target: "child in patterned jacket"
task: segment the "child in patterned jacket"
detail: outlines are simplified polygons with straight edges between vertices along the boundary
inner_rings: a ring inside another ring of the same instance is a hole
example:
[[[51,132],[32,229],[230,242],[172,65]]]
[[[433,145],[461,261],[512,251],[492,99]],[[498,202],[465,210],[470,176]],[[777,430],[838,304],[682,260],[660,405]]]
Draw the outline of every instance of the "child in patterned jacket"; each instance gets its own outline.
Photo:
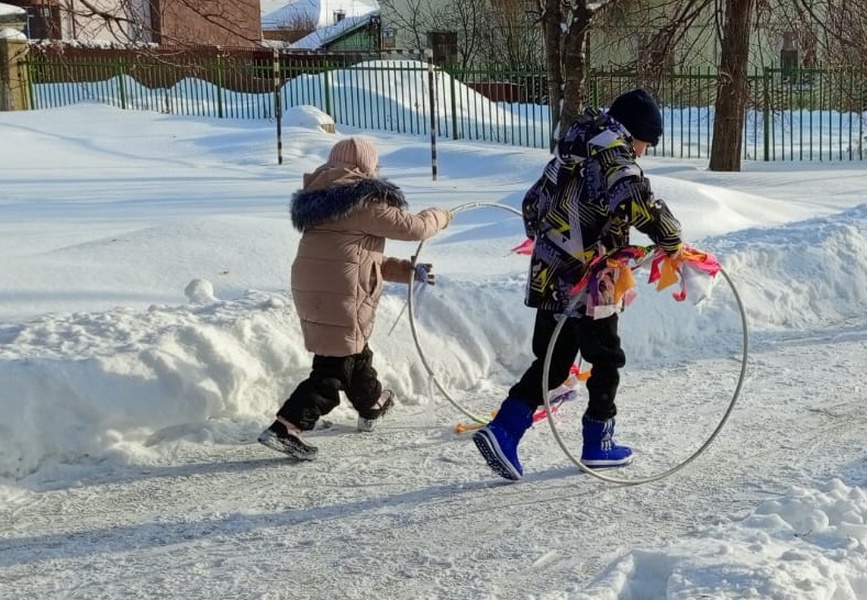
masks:
[[[661,110],[647,91],[637,88],[618,96],[607,111],[588,109],[573,123],[556,145],[555,155],[523,200],[523,217],[527,236],[534,240],[525,304],[536,309],[532,346],[535,359],[517,383],[510,390],[493,420],[473,435],[474,442],[490,467],[499,475],[509,480],[519,480],[524,472],[517,455],[518,442],[532,423],[532,414],[543,402],[542,378],[546,353],[558,320],[565,319],[550,361],[548,391],[566,378],[578,352],[593,367],[586,384],[589,397],[583,420],[582,462],[589,467],[616,467],[632,462],[632,449],[614,443],[615,398],[619,382],[619,371],[626,363],[619,336],[617,307],[600,307],[585,301],[571,314],[565,314],[574,287],[585,275],[592,258],[628,244],[630,227],[635,227],[672,256],[682,251],[681,227],[663,200],[656,198],[636,159],[658,143],[663,130]]]

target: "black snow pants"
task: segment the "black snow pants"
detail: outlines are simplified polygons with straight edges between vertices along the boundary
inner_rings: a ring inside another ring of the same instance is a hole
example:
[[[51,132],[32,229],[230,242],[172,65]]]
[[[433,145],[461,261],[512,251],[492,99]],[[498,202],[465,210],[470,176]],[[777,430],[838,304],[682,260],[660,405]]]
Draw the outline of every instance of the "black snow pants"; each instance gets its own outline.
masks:
[[[281,417],[298,426],[301,430],[312,430],[319,417],[327,414],[340,404],[340,391],[344,391],[347,397],[362,418],[372,418],[376,417],[376,411],[370,412],[379,398],[382,388],[372,364],[373,353],[366,344],[362,352],[350,356],[338,357],[314,355],[311,373],[308,378],[300,383],[285,402],[277,414]]]
[[[596,421],[604,421],[615,416],[617,412],[615,401],[619,380],[619,369],[623,367],[626,361],[618,333],[618,314],[597,320],[587,316],[567,318],[559,334],[551,359],[547,389],[554,389],[565,381],[579,352],[583,360],[592,364],[592,370],[586,384],[589,396],[586,416]],[[525,403],[534,410],[545,403],[542,394],[542,380],[545,356],[557,322],[554,312],[537,309],[532,344],[535,359],[519,381],[509,390],[509,396]]]

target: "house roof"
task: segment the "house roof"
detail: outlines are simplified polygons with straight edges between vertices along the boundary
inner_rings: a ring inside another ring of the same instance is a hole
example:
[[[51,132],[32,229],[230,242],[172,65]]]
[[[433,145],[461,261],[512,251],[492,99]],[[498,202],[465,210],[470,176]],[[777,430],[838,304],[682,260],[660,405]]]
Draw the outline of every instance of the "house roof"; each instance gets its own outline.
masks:
[[[359,16],[347,17],[335,24],[325,27],[320,28],[290,45],[294,49],[311,50],[319,49],[347,34],[368,24],[372,17],[378,16],[379,12],[371,13]]]
[[[0,39],[17,40],[26,41],[27,39],[26,35],[20,31],[16,29],[9,27],[0,27]]]
[[[379,14],[380,8],[377,0],[293,0],[288,2],[284,0],[260,0],[263,30],[271,30],[283,28],[292,23],[308,23],[320,28],[327,27],[335,24],[334,13],[343,12],[346,20],[356,17],[361,17],[372,14]]]

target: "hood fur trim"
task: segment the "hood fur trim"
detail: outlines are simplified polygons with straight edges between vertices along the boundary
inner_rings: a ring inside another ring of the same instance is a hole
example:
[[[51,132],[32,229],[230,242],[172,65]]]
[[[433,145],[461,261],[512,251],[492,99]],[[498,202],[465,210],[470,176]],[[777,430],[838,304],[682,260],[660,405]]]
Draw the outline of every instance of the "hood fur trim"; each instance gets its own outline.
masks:
[[[373,178],[365,178],[346,185],[338,185],[309,191],[301,190],[294,193],[291,200],[290,211],[293,226],[301,232],[311,227],[343,218],[365,202],[384,202],[390,206],[406,209],[408,204],[401,190],[396,185],[383,179]]]

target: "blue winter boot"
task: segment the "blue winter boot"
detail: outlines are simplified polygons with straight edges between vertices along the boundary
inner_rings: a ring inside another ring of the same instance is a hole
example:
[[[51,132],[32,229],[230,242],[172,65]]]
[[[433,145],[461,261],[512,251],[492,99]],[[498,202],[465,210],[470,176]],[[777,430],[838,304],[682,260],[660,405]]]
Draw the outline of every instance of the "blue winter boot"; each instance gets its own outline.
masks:
[[[527,404],[512,398],[507,398],[502,404],[494,419],[475,433],[473,437],[473,441],[491,469],[501,477],[511,480],[519,480],[522,476],[523,470],[517,456],[517,446],[524,433],[532,424],[532,416],[534,411]]]
[[[583,428],[583,445],[581,462],[587,466],[596,468],[624,466],[631,463],[633,451],[630,447],[617,445],[613,439],[615,424],[614,418],[603,421],[595,421],[585,416],[582,420]]]

